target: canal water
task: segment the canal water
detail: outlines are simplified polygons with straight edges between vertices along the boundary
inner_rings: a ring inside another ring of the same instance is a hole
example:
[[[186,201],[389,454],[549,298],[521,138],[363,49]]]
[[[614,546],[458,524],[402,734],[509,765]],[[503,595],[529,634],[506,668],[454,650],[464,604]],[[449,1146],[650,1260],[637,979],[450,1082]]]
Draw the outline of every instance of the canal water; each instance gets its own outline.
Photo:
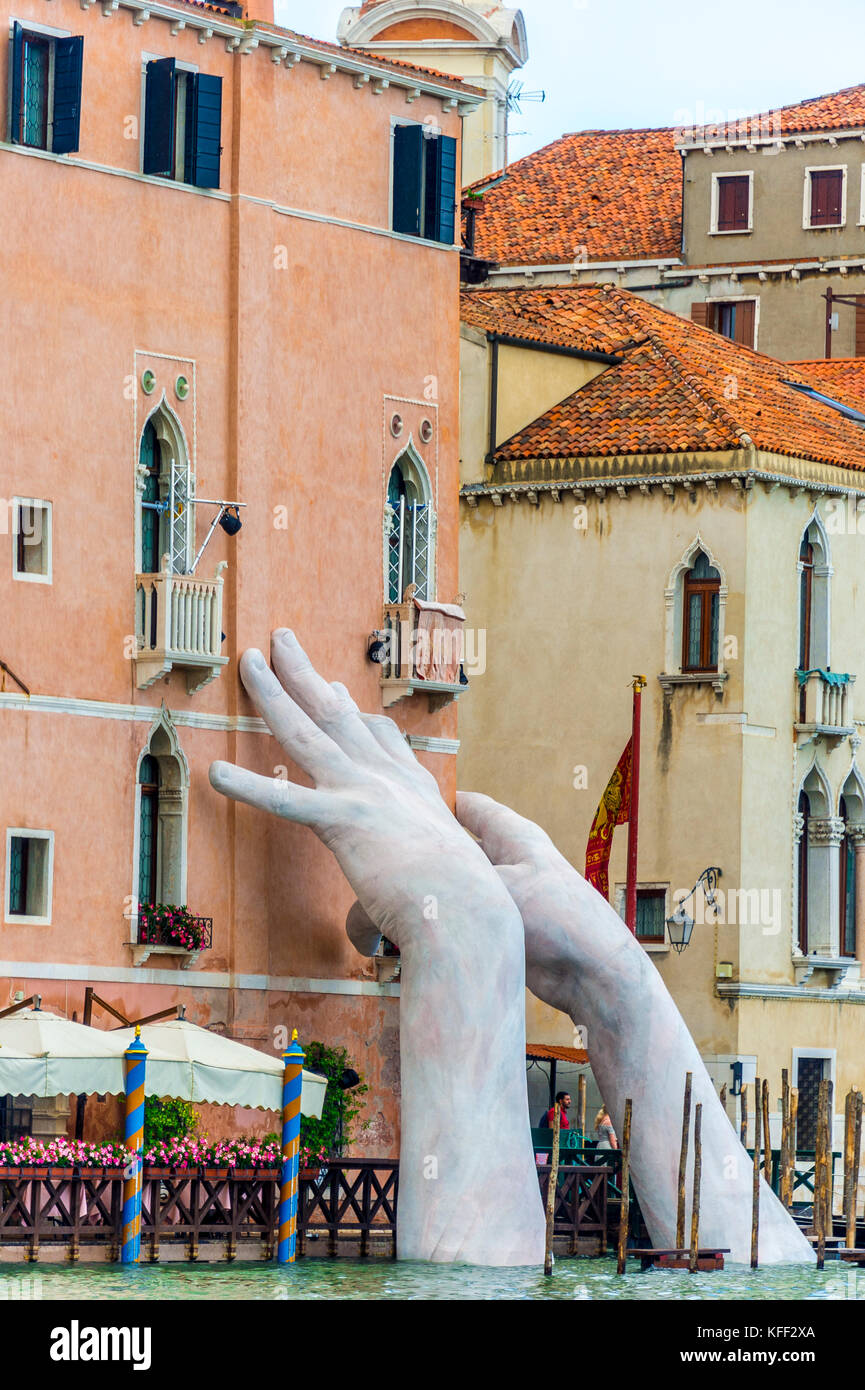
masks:
[[[865,1271],[830,1262],[822,1272],[797,1266],[768,1267],[755,1272],[737,1265],[720,1272],[691,1275],[685,1271],[657,1270],[642,1273],[635,1269],[618,1278],[614,1259],[558,1259],[552,1279],[533,1269],[502,1269],[372,1261],[309,1259],[287,1268],[259,1263],[254,1264],[105,1266],[0,1265],[0,1300],[277,1300],[571,1300],[834,1300],[865,1299]]]

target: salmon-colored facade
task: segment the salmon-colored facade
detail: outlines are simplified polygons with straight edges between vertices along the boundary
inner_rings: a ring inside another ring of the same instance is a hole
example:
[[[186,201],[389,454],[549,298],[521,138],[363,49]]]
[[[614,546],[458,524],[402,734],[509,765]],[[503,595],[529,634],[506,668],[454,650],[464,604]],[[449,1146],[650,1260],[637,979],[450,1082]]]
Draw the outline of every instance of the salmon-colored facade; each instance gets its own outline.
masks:
[[[280,31],[203,5],[0,0],[0,13],[49,44],[56,117],[60,77],[58,35],[83,36],[79,148],[58,155],[6,137],[0,146],[3,337],[7,375],[0,487],[0,758],[0,824],[4,887],[0,948],[0,1008],[38,991],[45,1005],[80,1019],[87,984],[133,1019],[183,1002],[189,1017],[267,1050],[279,1045],[281,1026],[346,1048],[370,1087],[360,1150],[374,1156],[396,1153],[398,1122],[398,983],[382,983],[348,943],[342,926],[353,895],[329,853],[309,832],[224,800],[209,788],[207,767],[215,758],[302,780],[261,725],[238,679],[238,657],[251,645],[267,651],[273,627],[292,626],[320,671],[347,684],[366,710],[391,704],[366,650],[387,598],[391,467],[409,445],[412,476],[426,479],[427,598],[453,602],[457,589],[459,248],[392,230],[393,125],[409,121],[454,140],[473,97],[460,84]],[[164,58],[222,80],[221,163],[216,188],[143,173],[145,65]],[[454,790],[456,707],[447,692],[437,700],[409,694],[390,710],[450,798]],[[212,946],[196,956],[140,949],[137,911],[146,867],[159,897],[212,920]],[[243,502],[239,535],[216,529],[189,581],[185,578],[220,506],[178,504],[181,488],[214,503]],[[169,586],[192,626],[161,647],[145,595],[157,593],[165,613]],[[32,564],[21,529],[36,516],[46,532]],[[13,42],[0,57],[0,89],[12,89]],[[30,854],[32,902],[22,897],[22,843]],[[162,552],[174,545],[184,554],[163,574]]]

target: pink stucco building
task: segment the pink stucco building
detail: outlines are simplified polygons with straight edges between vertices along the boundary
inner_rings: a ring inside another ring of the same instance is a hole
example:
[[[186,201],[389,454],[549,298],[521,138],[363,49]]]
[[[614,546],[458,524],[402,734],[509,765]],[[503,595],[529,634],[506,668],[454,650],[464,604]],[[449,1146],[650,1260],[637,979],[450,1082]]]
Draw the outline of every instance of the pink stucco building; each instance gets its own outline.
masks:
[[[449,796],[454,792],[457,675],[418,692],[411,668],[384,675],[368,657],[369,638],[409,581],[430,601],[453,602],[458,588],[456,530],[458,474],[458,253],[454,216],[461,119],[477,98],[456,80],[279,30],[263,7],[135,0],[0,0],[10,39],[0,56],[7,123],[0,146],[1,321],[7,370],[5,440],[0,471],[0,1008],[38,991],[45,1005],[80,1018],[87,984],[132,1018],[185,1002],[189,1017],[268,1049],[281,1026],[346,1047],[370,1085],[365,1153],[395,1153],[398,1112],[398,985],[351,950],[342,926],[353,896],[329,854],[308,831],[268,820],[211,792],[206,770],[218,758],[278,776],[283,757],[250,706],[238,678],[238,655],[282,624],[294,627],[320,671],[346,682],[367,710],[390,709]],[[147,901],[188,905],[207,944],[197,953],[143,940],[138,908]],[[60,1113],[35,1118],[35,1130],[66,1123]]]

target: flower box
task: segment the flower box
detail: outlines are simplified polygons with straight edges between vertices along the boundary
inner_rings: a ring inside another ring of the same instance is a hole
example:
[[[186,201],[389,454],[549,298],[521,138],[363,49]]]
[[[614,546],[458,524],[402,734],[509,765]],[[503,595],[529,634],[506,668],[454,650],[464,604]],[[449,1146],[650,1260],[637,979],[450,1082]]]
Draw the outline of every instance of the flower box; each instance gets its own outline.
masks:
[[[299,1171],[299,1177],[308,1181],[315,1180],[320,1175],[321,1167],[319,1164],[318,1166],[301,1168]]]

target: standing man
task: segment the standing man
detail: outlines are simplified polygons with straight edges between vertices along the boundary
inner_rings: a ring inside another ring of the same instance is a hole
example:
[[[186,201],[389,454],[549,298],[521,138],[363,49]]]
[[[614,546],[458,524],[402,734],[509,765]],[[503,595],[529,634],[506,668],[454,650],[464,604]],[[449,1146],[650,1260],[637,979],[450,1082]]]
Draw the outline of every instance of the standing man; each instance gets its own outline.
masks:
[[[555,1101],[560,1107],[561,1111],[560,1118],[560,1129],[569,1129],[569,1122],[567,1116],[567,1111],[571,1104],[571,1097],[569,1093],[561,1091],[556,1094]],[[540,1128],[554,1128],[555,1104],[545,1114],[542,1118]]]

